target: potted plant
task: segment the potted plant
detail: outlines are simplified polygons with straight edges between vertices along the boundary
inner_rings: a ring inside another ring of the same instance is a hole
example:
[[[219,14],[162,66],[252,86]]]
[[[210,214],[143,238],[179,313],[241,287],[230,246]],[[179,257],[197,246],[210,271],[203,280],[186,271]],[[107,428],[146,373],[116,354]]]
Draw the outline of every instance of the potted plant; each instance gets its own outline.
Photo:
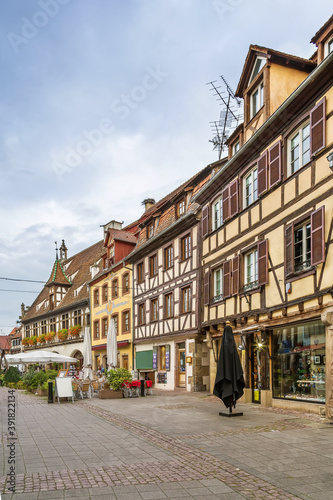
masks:
[[[23,346],[27,346],[30,345],[30,338],[28,337],[24,337],[22,340],[22,344]]]
[[[58,339],[61,341],[67,340],[68,336],[68,330],[65,328],[58,331]]]
[[[69,335],[72,337],[78,337],[80,333],[82,328],[81,325],[77,324],[77,325],[70,327],[69,331]]]
[[[56,334],[54,331],[51,331],[45,334],[45,339],[48,343],[49,342],[53,341]]]
[[[29,341],[29,345],[33,346],[37,345],[37,336],[33,336],[31,337],[30,337]]]
[[[37,337],[37,342],[40,344],[44,344],[45,342],[45,334],[42,334]]]
[[[124,384],[132,381],[132,376],[130,371],[124,368],[118,368],[110,370],[106,373],[106,377],[112,391],[100,391],[99,397],[103,399],[106,398],[123,398],[123,393],[122,388]]]

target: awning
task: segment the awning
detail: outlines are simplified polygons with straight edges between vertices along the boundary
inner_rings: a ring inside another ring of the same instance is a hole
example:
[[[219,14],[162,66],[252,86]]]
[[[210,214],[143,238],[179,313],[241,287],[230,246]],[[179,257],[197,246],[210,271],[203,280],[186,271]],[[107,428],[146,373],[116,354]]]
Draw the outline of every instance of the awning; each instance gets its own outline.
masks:
[[[127,340],[123,340],[125,341],[121,341],[117,342],[117,347],[125,347],[129,345],[129,341]]]

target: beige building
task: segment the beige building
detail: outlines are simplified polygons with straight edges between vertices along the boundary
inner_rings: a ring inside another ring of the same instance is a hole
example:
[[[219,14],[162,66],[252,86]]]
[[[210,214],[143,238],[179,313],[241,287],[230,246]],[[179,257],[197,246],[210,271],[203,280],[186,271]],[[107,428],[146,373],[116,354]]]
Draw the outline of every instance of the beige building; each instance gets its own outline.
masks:
[[[193,199],[202,205],[202,262],[204,271],[203,326],[210,351],[210,388],[212,392],[220,343],[225,321],[231,321],[242,361],[246,382],[244,401],[268,406],[301,408],[314,412],[325,411],[331,417],[333,410],[332,380],[333,368],[333,254],[332,250],[333,216],[333,91],[332,86],[333,64],[333,17],[312,38],[318,49],[309,60],[257,46],[250,46],[236,95],[244,100],[244,123],[236,129],[228,141],[229,157],[215,164],[221,168]]]

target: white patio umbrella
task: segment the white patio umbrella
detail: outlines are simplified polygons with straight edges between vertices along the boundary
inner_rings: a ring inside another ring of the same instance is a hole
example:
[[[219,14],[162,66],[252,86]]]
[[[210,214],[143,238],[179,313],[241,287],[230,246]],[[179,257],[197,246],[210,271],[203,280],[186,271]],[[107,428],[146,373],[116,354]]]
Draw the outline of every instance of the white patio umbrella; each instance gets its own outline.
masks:
[[[92,353],[91,338],[90,329],[89,327],[85,327],[84,333],[83,354],[83,360],[84,378],[92,378]]]
[[[111,318],[109,325],[107,336],[107,364],[109,369],[115,369],[117,366],[117,342],[115,326],[114,318]]]
[[[39,351],[25,352],[20,353],[13,355],[6,355],[6,359],[9,365],[28,364],[37,363],[46,364],[55,362],[60,363],[64,362],[69,363],[76,363],[78,360],[75,358],[63,355],[49,351],[37,350]]]

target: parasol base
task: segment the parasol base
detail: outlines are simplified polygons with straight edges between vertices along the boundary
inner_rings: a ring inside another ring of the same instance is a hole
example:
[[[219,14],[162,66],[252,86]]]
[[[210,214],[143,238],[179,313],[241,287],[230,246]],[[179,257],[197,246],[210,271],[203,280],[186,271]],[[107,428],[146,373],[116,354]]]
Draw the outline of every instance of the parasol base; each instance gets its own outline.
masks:
[[[238,413],[231,412],[227,413],[219,412],[220,417],[221,416],[228,417],[243,416],[243,413],[241,412],[236,412]]]

